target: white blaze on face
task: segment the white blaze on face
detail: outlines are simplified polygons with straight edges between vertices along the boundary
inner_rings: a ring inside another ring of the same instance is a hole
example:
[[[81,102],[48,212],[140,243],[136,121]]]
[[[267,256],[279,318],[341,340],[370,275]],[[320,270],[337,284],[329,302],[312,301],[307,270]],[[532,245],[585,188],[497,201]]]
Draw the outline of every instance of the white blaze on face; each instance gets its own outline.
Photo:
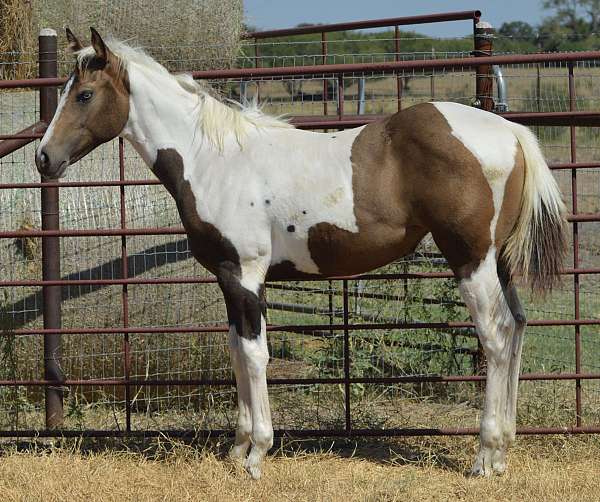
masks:
[[[457,138],[475,157],[479,161],[484,175],[490,186],[493,196],[494,214],[490,226],[492,242],[495,237],[495,230],[502,204],[506,182],[514,166],[517,147],[517,139],[504,118],[472,107],[450,102],[434,102],[432,103],[445,118],[451,128],[453,136]]]
[[[64,107],[66,102],[75,78],[75,74],[72,74],[66,84],[62,93],[60,97],[57,108],[50,124],[43,137],[38,148],[38,152],[41,152],[42,148],[46,146],[49,141],[51,140],[55,125]]]

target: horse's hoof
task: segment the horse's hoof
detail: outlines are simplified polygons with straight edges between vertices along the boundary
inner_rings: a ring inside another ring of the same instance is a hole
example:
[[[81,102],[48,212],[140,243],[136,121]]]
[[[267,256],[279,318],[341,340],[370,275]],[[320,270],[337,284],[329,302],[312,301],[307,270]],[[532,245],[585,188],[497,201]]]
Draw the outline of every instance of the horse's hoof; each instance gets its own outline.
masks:
[[[261,477],[261,471],[259,466],[257,465],[250,465],[246,464],[246,470],[251,477],[251,478],[255,480],[259,480]]]
[[[482,448],[476,458],[470,473],[472,477],[488,477],[495,474],[502,474],[506,471],[505,452],[501,449]]]

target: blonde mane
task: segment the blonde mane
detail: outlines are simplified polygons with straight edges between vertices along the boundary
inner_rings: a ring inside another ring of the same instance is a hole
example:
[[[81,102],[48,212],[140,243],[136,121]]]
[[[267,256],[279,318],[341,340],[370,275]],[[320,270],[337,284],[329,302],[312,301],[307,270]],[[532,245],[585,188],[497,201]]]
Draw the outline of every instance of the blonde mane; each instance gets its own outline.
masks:
[[[191,94],[198,96],[201,101],[198,117],[198,126],[206,137],[219,151],[223,151],[226,134],[232,133],[241,149],[249,129],[282,128],[293,128],[288,122],[281,118],[268,115],[262,112],[256,100],[246,104],[241,104],[227,99],[230,105],[224,103],[225,99],[221,97],[208,85],[194,80],[192,76],[186,73],[172,74],[163,66],[140,48],[134,48],[119,40],[108,38],[106,45],[118,58],[120,66],[117,70],[126,69],[133,63],[153,72],[159,77],[173,80],[178,83],[180,87]],[[76,52],[78,69],[84,70],[91,57],[95,54],[94,49],[90,46]]]

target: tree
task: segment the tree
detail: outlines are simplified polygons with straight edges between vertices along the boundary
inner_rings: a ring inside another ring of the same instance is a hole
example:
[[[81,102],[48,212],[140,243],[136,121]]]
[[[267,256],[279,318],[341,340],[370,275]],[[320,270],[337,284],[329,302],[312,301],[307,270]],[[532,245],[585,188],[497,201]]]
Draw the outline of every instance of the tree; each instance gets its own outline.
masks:
[[[561,25],[575,31],[578,23],[578,7],[586,0],[543,0],[542,5],[544,9],[551,10],[555,10],[556,14],[553,18],[559,21]]]
[[[600,25],[600,0],[580,0],[580,4],[581,6],[589,16],[590,28],[592,33],[596,33]]]
[[[517,40],[530,41],[534,41],[536,34],[536,29],[526,22],[520,21],[504,22],[499,29],[498,34],[504,37],[508,37]]]
[[[596,32],[600,26],[600,0],[543,0],[542,5],[544,9],[555,11],[555,15],[550,18],[556,21],[562,26],[569,29],[573,32],[579,31],[584,24],[587,32]],[[580,11],[584,16],[580,16]]]
[[[547,51],[564,50],[578,50],[589,48],[589,44],[594,42],[590,35],[597,32],[600,28],[600,0],[542,0],[543,8],[554,11],[552,16],[544,19],[538,30],[542,48]]]

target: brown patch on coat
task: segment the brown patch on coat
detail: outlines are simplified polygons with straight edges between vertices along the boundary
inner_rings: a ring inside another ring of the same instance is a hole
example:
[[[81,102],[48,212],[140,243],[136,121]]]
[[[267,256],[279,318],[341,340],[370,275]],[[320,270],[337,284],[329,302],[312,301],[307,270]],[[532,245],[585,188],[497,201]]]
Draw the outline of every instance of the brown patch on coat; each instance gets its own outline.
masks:
[[[254,338],[261,333],[261,313],[266,314],[266,304],[264,286],[260,286],[258,295],[240,285],[241,270],[239,255],[232,243],[212,224],[202,221],[196,209],[196,200],[189,183],[184,177],[184,166],[182,156],[175,149],[159,149],[153,168],[153,171],[174,198],[183,224],[186,230],[193,256],[206,268],[216,275],[225,299],[229,322],[235,327],[238,335],[248,338]]]
[[[344,275],[361,273],[387,264],[413,251],[426,233],[431,232],[436,243],[445,256],[457,277],[468,277],[486,255],[491,243],[489,229],[494,213],[492,192],[477,159],[453,134],[444,116],[431,104],[421,104],[407,109],[384,120],[367,125],[357,137],[352,147],[354,210],[358,228],[358,233],[348,232],[328,223],[320,223],[309,229],[309,248],[313,259],[323,275]],[[504,224],[510,225],[512,210],[507,210]],[[519,183],[516,174],[510,187]],[[520,201],[520,188],[514,198]]]
[[[410,187],[405,180],[405,173],[392,153],[392,141],[386,129],[389,119],[367,125],[356,138],[351,151],[351,159],[353,170],[352,180],[354,199],[354,211],[359,232],[346,231],[328,223],[320,223],[310,228],[308,245],[312,257],[323,275],[348,275],[369,271],[387,264],[401,256],[411,253],[423,237],[428,232],[420,223],[411,218],[410,195]]]
[[[514,228],[520,214],[522,205],[522,197],[525,180],[525,161],[521,147],[517,142],[517,149],[513,169],[506,182],[505,187],[502,204],[496,227],[495,238],[496,249],[501,249]]]
[[[313,274],[300,271],[295,267],[294,263],[288,260],[284,260],[284,261],[270,266],[266,275],[266,281],[281,280],[299,280],[323,277],[321,274]]]

